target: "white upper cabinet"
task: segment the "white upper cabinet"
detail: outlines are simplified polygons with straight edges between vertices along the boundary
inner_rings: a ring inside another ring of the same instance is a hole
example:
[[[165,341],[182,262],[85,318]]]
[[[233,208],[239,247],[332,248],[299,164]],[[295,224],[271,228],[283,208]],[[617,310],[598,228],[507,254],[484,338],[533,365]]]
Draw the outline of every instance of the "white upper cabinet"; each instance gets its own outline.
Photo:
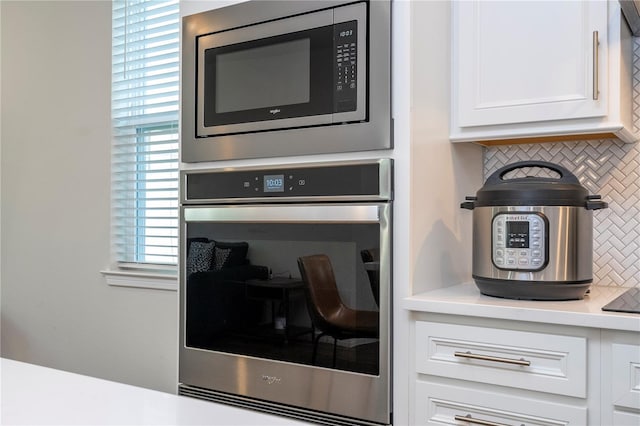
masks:
[[[451,140],[458,143],[467,141],[508,143],[512,139],[530,139],[534,141],[618,137],[626,142],[634,142],[632,110],[632,41],[630,32],[616,1],[478,1],[452,1],[452,95]]]

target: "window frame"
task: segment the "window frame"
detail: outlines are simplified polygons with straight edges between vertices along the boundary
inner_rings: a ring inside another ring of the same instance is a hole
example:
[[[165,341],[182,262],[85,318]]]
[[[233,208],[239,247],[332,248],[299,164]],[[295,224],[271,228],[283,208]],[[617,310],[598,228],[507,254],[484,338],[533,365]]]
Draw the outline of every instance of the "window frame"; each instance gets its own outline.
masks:
[[[109,267],[101,272],[109,285],[177,290],[177,271],[179,259],[179,98],[180,30],[180,0],[113,0],[112,17],[112,113],[111,258]],[[150,224],[155,220],[160,222],[168,220],[167,235],[149,235],[146,231],[164,227]],[[153,146],[161,147],[154,158]],[[150,190],[149,185],[168,185]],[[160,206],[150,207],[149,203],[156,201]],[[161,193],[159,198],[153,198],[153,192]],[[168,245],[157,243],[167,238]],[[169,262],[158,262],[164,257]],[[176,194],[168,196],[161,191]],[[149,140],[159,136],[159,141]]]

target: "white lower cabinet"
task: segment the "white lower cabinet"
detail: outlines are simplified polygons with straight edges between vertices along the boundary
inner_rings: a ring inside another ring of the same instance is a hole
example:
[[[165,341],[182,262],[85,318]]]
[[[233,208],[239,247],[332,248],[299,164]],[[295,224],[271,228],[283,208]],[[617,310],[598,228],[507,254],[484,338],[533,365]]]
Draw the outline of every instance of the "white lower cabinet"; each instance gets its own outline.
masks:
[[[569,425],[583,426],[587,424],[587,409],[583,407],[577,407],[566,404],[539,401],[530,398],[514,397],[507,393],[482,390],[474,390],[461,386],[437,384],[426,381],[419,381],[416,385],[415,399],[416,415],[416,424],[433,425],[449,424],[492,425]]]
[[[585,337],[565,336],[453,324],[447,324],[421,321],[416,324],[416,369],[419,373],[519,388],[524,386],[531,390],[581,397],[586,397],[586,376],[587,346]]]
[[[414,348],[413,367],[415,374],[412,422],[418,425],[574,425],[579,426],[600,424],[600,375],[599,330],[503,321],[446,315],[422,315],[413,323]]]
[[[640,336],[636,333],[610,332],[604,332],[602,340],[602,361],[603,395],[602,407],[603,417],[603,424],[609,424],[625,426],[627,425],[636,426],[640,425]]]

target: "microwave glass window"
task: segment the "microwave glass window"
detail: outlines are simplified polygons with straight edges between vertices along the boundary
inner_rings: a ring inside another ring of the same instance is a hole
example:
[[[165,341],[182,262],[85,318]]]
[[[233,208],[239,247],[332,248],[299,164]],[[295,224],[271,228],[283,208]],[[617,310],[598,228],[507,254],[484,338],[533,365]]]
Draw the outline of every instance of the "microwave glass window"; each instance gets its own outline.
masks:
[[[216,113],[223,113],[271,107],[281,105],[288,105],[308,103],[310,98],[310,40],[306,38],[297,40],[220,54],[216,56],[216,90],[215,109]]]
[[[236,129],[242,131],[242,124],[253,125],[257,122],[316,116],[332,113],[334,76],[332,69],[333,42],[334,26],[325,26],[308,30],[204,49],[204,72],[203,79],[204,99],[201,105],[204,126],[230,126],[235,124],[239,127],[220,129],[234,133]]]

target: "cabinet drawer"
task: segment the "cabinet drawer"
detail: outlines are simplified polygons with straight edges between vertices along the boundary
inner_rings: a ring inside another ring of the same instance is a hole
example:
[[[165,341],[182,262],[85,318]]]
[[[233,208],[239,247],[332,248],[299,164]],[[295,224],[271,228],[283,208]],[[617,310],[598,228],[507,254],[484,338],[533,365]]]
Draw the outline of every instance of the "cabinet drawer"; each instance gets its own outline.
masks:
[[[497,426],[510,425],[518,426],[543,425],[576,425],[583,426],[587,424],[587,408],[563,404],[540,401],[529,398],[516,397],[496,392],[471,390],[461,386],[445,385],[419,381],[416,384],[415,416],[414,423],[418,425],[441,424],[468,425],[493,425]]]
[[[418,373],[500,385],[584,398],[586,397],[587,349],[587,338],[459,325],[418,321],[416,325],[416,369]]]
[[[640,410],[640,346],[636,345],[622,344],[612,344],[612,398],[614,406]]]

